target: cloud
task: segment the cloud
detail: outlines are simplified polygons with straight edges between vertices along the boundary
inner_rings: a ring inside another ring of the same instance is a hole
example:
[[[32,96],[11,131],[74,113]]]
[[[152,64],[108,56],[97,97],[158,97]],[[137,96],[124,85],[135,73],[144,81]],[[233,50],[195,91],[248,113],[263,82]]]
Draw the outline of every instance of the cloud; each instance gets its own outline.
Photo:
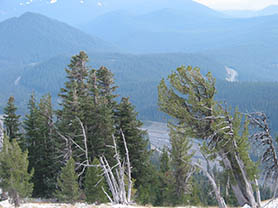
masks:
[[[102,2],[98,2],[97,4],[100,8],[101,7],[103,6]]]
[[[239,9],[242,10],[246,9],[251,10],[258,10],[273,4],[278,4],[278,1],[276,0],[193,0],[195,1],[210,7],[214,9],[223,10]]]
[[[80,0],[80,3],[83,4],[84,2],[84,0]]]
[[[53,4],[57,2],[57,0],[50,0],[50,4]]]

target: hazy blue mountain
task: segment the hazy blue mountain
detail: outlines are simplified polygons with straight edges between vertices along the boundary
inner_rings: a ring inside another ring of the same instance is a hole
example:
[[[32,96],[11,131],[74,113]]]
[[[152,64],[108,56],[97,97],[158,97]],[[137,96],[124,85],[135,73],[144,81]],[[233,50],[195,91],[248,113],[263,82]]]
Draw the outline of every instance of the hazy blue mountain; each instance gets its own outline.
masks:
[[[201,11],[209,13],[212,15],[221,15],[221,13],[212,10],[200,4],[195,3],[191,0],[131,0],[133,1],[127,0],[60,0],[53,1],[55,0],[34,0],[30,1],[28,0],[24,1],[20,0],[0,0],[0,21],[11,17],[18,16],[22,14],[27,11],[36,12],[46,15],[59,20],[76,26],[82,23],[88,22],[92,19],[102,14],[113,11],[123,9],[137,14],[141,14],[165,8],[182,9],[185,11],[193,11],[197,9]],[[51,4],[50,2],[56,2]]]
[[[17,18],[11,18],[0,23],[0,59],[5,60],[29,62],[36,62],[55,56],[62,54],[74,54],[81,50],[85,50],[95,52],[100,52],[115,51],[116,49],[110,44],[100,39],[87,34],[66,24],[44,16],[39,14],[28,12]]]
[[[83,4],[78,0],[58,0],[54,3],[49,3],[55,1],[51,0],[35,0],[31,1],[27,0],[26,1],[18,0],[0,0],[0,20],[2,20],[16,16],[19,16],[26,12],[26,11],[40,13],[51,17],[68,23],[72,25],[80,24],[82,22],[86,22],[88,18],[93,18],[102,13],[103,8],[98,5],[98,1],[85,0]]]
[[[136,15],[123,11],[108,13],[97,18],[83,28],[89,33],[93,33],[103,38],[116,44],[130,52],[144,53],[161,52],[198,52],[208,50],[223,48],[228,48],[237,45],[258,44],[256,43],[265,41],[270,42],[277,42],[277,38],[275,29],[277,17],[276,15],[270,16],[242,19],[220,18],[213,15],[209,15],[205,13],[186,13],[181,10],[171,9],[164,9],[141,15]]]

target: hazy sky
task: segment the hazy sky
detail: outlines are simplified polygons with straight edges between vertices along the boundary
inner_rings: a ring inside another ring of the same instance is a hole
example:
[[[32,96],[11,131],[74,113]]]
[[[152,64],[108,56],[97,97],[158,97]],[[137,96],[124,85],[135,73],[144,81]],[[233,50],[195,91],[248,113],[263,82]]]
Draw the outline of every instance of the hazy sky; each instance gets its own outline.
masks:
[[[278,6],[278,0],[196,0],[194,1],[199,2],[208,6],[212,8],[221,10],[240,9],[247,9],[254,10],[261,9],[268,6],[273,4],[277,4]]]

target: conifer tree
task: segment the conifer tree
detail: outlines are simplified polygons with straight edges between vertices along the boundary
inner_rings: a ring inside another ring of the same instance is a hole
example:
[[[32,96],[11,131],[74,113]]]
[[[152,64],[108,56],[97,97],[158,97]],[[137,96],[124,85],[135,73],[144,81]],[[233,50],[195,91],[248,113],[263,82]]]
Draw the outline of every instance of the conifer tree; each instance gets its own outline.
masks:
[[[191,159],[192,159],[194,153],[188,151],[191,149],[192,145],[189,140],[185,132],[183,132],[183,129],[180,129],[172,124],[169,124],[170,130],[171,153],[171,165],[172,163],[174,182],[175,192],[174,192],[176,204],[180,204],[181,205],[186,203],[186,195],[190,194],[192,191],[192,178],[190,178],[193,172],[192,171]]]
[[[20,117],[21,116],[16,114],[17,108],[14,102],[15,100],[13,96],[11,96],[8,101],[7,105],[4,109],[4,127],[5,125],[6,134],[9,136],[10,140],[15,139],[19,139],[21,135],[20,132],[20,120],[19,122]]]
[[[107,202],[107,198],[105,194],[102,189],[102,188],[106,189],[106,185],[105,180],[102,173],[102,169],[99,167],[98,167],[100,164],[99,160],[95,158],[93,161],[92,165],[96,167],[88,167],[86,173],[84,185],[86,198],[86,201],[90,203],[96,203],[94,202],[101,203]]]
[[[78,181],[78,176],[76,172],[75,171],[75,162],[73,158],[70,158],[67,163],[65,167],[63,167],[57,181],[58,189],[55,194],[58,200],[62,202],[68,202],[73,203],[77,201],[80,197],[80,191]]]
[[[33,174],[33,169],[29,174],[28,169],[29,162],[28,161],[28,151],[23,152],[14,138],[11,143],[6,135],[4,138],[4,143],[3,148],[0,154],[0,176],[1,178],[0,185],[3,190],[8,193],[16,207],[19,206],[21,197],[22,198],[31,196],[33,189],[33,185],[30,181]]]
[[[88,82],[90,97],[90,103],[89,107],[90,111],[87,112],[87,117],[89,118],[88,131],[90,148],[93,152],[93,157],[103,155],[105,155],[109,162],[113,163],[113,151],[111,148],[107,148],[107,145],[113,145],[113,141],[112,137],[115,133],[115,127],[114,110],[116,103],[115,98],[118,96],[113,93],[117,88],[114,84],[113,73],[104,67],[100,67],[100,69],[96,70],[91,70],[89,76]]]
[[[61,99],[61,110],[57,111],[58,120],[57,124],[59,128],[59,130],[64,136],[68,136],[78,144],[81,145],[83,137],[82,136],[82,131],[78,119],[80,119],[84,125],[87,130],[87,120],[85,119],[88,111],[85,110],[87,102],[88,97],[88,93],[87,78],[89,69],[87,65],[88,59],[87,54],[82,50],[78,55],[76,55],[71,58],[71,62],[66,70],[67,76],[67,80],[65,83],[65,88],[62,88],[59,95]],[[72,156],[78,161],[83,159],[79,158],[80,153],[77,149],[73,156],[73,145],[70,139],[68,144],[60,144],[65,146],[62,148],[67,151],[65,154],[67,159]]]
[[[36,104],[36,100],[35,95],[33,92],[32,95],[30,97],[29,102],[27,106],[29,112],[30,113],[25,115],[25,118],[23,122],[24,134],[23,147],[24,149],[28,149],[29,154],[30,166],[32,166],[32,163],[33,159],[30,160],[33,154],[33,151],[35,151],[35,148],[33,148],[35,145],[35,141],[38,136],[39,138],[39,135],[37,129],[37,128],[38,108]]]
[[[147,146],[148,142],[145,137],[147,133],[141,129],[143,124],[137,117],[138,113],[135,111],[135,107],[130,103],[129,98],[122,98],[120,104],[116,107],[115,114],[117,134],[115,135],[119,138],[121,138],[123,133],[125,137],[128,149],[133,154],[130,154],[130,160],[132,168],[132,176],[135,180],[135,188],[138,188],[141,183],[142,185],[144,179],[144,175],[146,175],[146,169],[148,168],[149,154],[147,150]],[[119,139],[118,142],[119,149],[123,158],[125,153],[125,148],[122,139]]]
[[[34,189],[33,196],[38,197],[52,197],[56,188],[56,179],[58,172],[58,168],[59,166],[57,158],[56,141],[56,136],[53,127],[53,113],[50,94],[41,98],[40,102],[37,107],[35,102],[35,98],[34,93],[30,99],[28,106],[29,110],[29,113],[24,121],[25,137],[24,141],[25,145],[29,152],[30,168],[34,168],[35,172],[32,181],[34,184]]]
[[[114,77],[113,73],[110,70],[103,66],[102,65],[96,73],[97,79],[97,85],[99,92],[99,96],[103,98],[104,98],[103,101],[104,103],[108,104],[108,106],[113,108],[116,102],[115,102],[114,98],[118,97],[116,96],[119,96],[114,94],[115,90],[119,87],[115,86]]]
[[[237,112],[232,116],[230,112],[223,106],[218,103],[214,98],[216,92],[215,87],[215,80],[209,72],[205,77],[201,75],[199,68],[194,68],[190,67],[179,67],[176,72],[172,73],[168,78],[169,84],[163,79],[158,87],[159,93],[159,103],[160,109],[177,120],[177,124],[192,137],[198,138],[202,138],[209,150],[208,154],[212,158],[217,156],[221,158],[223,167],[231,174],[233,181],[231,186],[236,197],[239,205],[249,204],[253,208],[257,207],[256,199],[253,193],[254,192],[252,184],[255,182],[256,171],[256,167],[248,154],[249,143],[248,142],[248,124],[245,122],[243,131],[241,131],[242,116]],[[219,196],[219,202],[221,201]]]
[[[170,170],[170,160],[168,152],[168,148],[166,147],[164,147],[162,151],[162,153],[160,159],[160,172],[162,172],[164,174],[168,173]]]
[[[164,146],[162,153],[160,157],[160,176],[159,174],[160,182],[160,191],[161,205],[166,206],[171,206],[175,204],[176,200],[176,198],[174,198],[174,182],[172,171],[170,164],[171,164],[171,160],[168,152],[169,152],[168,148]]]

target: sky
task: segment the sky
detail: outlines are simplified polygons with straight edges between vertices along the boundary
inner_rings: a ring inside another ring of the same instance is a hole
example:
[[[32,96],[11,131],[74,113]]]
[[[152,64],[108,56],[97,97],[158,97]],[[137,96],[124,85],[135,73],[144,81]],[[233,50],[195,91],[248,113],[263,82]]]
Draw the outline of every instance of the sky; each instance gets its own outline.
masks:
[[[232,10],[236,9],[245,10],[257,10],[262,9],[270,5],[276,4],[277,6],[278,4],[278,0],[194,0],[197,2],[201,3],[214,9],[221,10]]]

